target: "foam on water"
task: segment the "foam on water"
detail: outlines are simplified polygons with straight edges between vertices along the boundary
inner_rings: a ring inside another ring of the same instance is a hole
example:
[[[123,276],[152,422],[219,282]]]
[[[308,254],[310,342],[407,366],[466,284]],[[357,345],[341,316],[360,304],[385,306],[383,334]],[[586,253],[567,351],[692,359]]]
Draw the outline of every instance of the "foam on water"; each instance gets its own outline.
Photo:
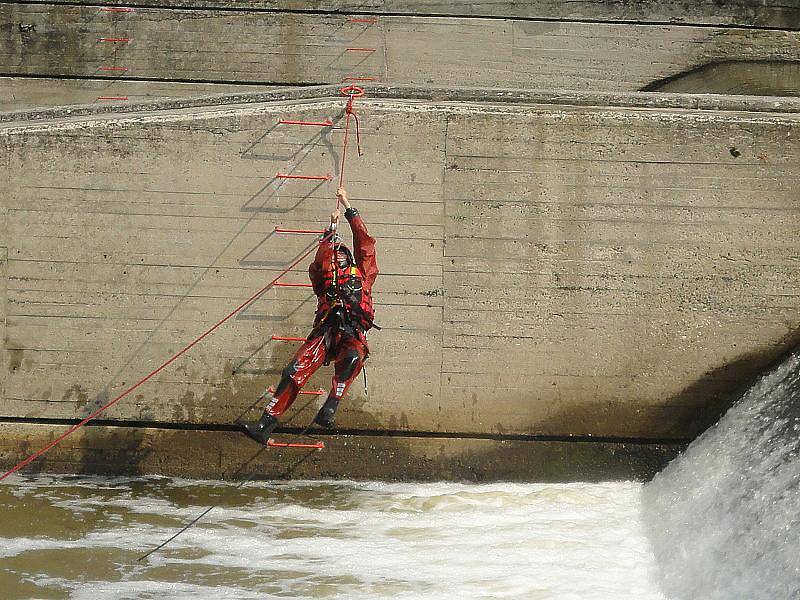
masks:
[[[630,483],[544,485],[538,484],[497,484],[310,482],[253,483],[235,491],[226,483],[150,478],[64,478],[44,476],[12,479],[0,487],[0,511],[13,519],[0,523],[0,552],[5,570],[0,584],[18,597],[55,597],[176,598],[485,598],[664,600],[652,583],[653,561],[639,518],[641,485]],[[227,492],[229,496],[201,522],[141,564],[135,560]]]

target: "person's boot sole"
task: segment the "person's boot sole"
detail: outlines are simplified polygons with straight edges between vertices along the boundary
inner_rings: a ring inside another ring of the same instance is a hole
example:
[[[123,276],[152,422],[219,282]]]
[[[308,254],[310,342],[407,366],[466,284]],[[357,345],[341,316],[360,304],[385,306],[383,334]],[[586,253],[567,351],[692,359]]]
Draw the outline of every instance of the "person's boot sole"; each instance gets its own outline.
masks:
[[[265,445],[269,439],[271,434],[277,427],[277,422],[272,426],[256,431],[251,431],[249,427],[256,427],[258,424],[242,423],[240,425],[241,431],[247,435],[251,439],[261,445]]]

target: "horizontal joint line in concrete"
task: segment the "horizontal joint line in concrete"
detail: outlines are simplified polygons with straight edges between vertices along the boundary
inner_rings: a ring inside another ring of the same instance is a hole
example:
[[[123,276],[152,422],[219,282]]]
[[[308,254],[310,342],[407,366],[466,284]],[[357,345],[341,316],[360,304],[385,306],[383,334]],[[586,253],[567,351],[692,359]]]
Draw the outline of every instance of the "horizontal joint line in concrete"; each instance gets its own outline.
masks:
[[[684,438],[669,438],[615,437],[584,435],[578,436],[562,435],[511,434],[464,432],[442,432],[413,430],[339,429],[332,432],[316,430],[308,435],[328,437],[343,436],[428,438],[456,439],[461,438],[500,441],[594,443],[652,445],[687,445],[692,440]],[[240,428],[234,424],[221,424],[213,423],[205,424],[164,422],[107,420],[94,420],[86,424],[87,427],[108,427],[227,432],[241,432]],[[0,418],[0,423],[11,424],[22,424],[68,426],[78,423],[78,419],[14,417],[5,416]],[[298,434],[306,428],[279,428],[276,433]]]
[[[690,160],[684,161],[672,160],[636,159],[589,157],[585,158],[567,157],[559,157],[555,156],[546,158],[534,157],[515,156],[513,160],[528,160],[532,163],[538,162],[593,163],[649,164],[662,165],[708,165],[738,168],[745,166],[756,166],[763,167],[764,163],[760,161],[749,162],[728,160],[720,161],[706,161]],[[474,167],[456,168],[451,170],[458,172],[481,172],[523,174],[539,175],[539,171],[495,168],[488,166],[484,168]],[[501,159],[506,159],[510,157],[495,155],[468,155],[448,154],[448,159],[470,158],[490,160]]]
[[[149,77],[126,75],[123,81],[130,82],[140,81],[145,82],[168,83],[194,83],[228,85],[257,86],[275,86],[285,88],[320,86],[331,85],[327,82],[282,82],[247,80],[206,79],[198,78],[181,78]],[[105,76],[95,73],[84,75],[64,74],[58,75],[48,74],[10,73],[12,72],[0,73],[0,77],[15,78],[40,79],[77,80],[81,81],[88,80],[118,80],[121,76]]]

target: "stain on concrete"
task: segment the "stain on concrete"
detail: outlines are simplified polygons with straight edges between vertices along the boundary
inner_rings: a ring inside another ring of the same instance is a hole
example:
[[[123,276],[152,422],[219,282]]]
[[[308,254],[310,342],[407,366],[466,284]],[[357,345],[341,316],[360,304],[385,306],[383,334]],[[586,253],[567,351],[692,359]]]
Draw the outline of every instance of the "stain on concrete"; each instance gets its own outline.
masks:
[[[8,349],[7,351],[9,358],[9,368],[10,372],[15,372],[19,370],[22,365],[23,360],[24,356],[24,351],[20,349]]]
[[[77,410],[85,407],[88,401],[89,397],[88,391],[79,384],[75,384],[67,389],[60,400],[67,402],[71,401],[75,403]]]

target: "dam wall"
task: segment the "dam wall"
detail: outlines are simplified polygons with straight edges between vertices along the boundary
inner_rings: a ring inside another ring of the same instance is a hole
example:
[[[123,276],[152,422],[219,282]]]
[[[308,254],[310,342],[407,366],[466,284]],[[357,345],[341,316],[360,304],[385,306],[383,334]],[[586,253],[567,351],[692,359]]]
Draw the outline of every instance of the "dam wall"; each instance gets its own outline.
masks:
[[[381,273],[374,291],[381,331],[371,334],[368,393],[359,379],[339,411],[336,449],[303,466],[305,475],[545,479],[647,476],[724,412],[729,393],[797,341],[800,295],[798,181],[798,100],[747,99],[749,110],[726,110],[724,97],[703,108],[659,108],[647,94],[625,98],[625,106],[603,106],[603,97],[575,93],[570,103],[527,101],[519,93],[513,102],[420,98],[396,88],[368,90],[356,103],[363,155],[348,158],[345,184],[377,240]],[[4,197],[5,278],[2,460],[8,463],[98,407],[172,355],[291,263],[314,238],[277,234],[275,227],[322,229],[337,183],[279,179],[277,173],[320,175],[339,172],[345,105],[335,86],[267,102],[187,106],[52,112],[0,124],[8,192]],[[58,449],[44,468],[223,476],[251,445],[229,426],[277,376],[296,346],[270,336],[306,336],[315,305],[309,289],[275,288],[114,408],[72,448]],[[290,127],[279,120],[333,120],[331,128]],[[315,407],[300,399],[292,424],[309,422]],[[304,282],[306,262],[285,277],[287,282]],[[327,375],[318,374],[306,389],[327,389]],[[273,476],[282,465],[265,461],[263,474]]]
[[[800,65],[800,6],[774,1],[475,2],[384,0],[222,0],[0,2],[0,463],[11,466],[137,382],[278,274],[315,243],[314,236],[280,234],[277,228],[321,230],[328,218],[341,164],[345,118],[342,85],[361,84],[367,95],[356,101],[362,157],[351,134],[345,182],[378,242],[381,273],[374,291],[381,331],[372,332],[367,382],[358,379],[343,404],[328,449],[300,462],[292,476],[548,480],[649,477],[725,411],[733,391],[800,341],[797,98],[651,93],[669,87],[794,93],[797,82],[772,84]],[[272,338],[306,336],[315,302],[308,288],[275,287],[95,421],[55,448],[32,468],[60,471],[234,477],[251,445],[232,425],[277,378],[297,344]],[[314,398],[300,397],[282,431],[291,439],[314,415]],[[268,455],[253,462],[262,477],[286,476],[287,462]],[[285,119],[332,121],[325,128],[282,125]],[[282,279],[290,284],[306,281],[305,260]],[[285,179],[278,174],[332,176],[324,181]],[[319,374],[306,389],[327,389],[329,374]]]
[[[599,91],[636,91],[708,65],[733,61],[795,63],[800,60],[800,9],[773,3],[738,2],[710,9],[709,3],[603,2],[413,3],[409,2],[253,3],[142,2],[126,4],[125,12],[109,12],[109,3],[0,2],[0,75],[14,80],[1,87],[18,89],[11,99],[6,95],[6,109],[12,109],[17,94],[28,106],[153,96],[192,95],[186,85],[216,86],[219,92],[233,91],[229,86],[276,86],[336,84],[346,81],[380,82],[394,85]],[[77,91],[72,102],[57,90],[66,86]],[[42,90],[42,80],[60,82]]]

